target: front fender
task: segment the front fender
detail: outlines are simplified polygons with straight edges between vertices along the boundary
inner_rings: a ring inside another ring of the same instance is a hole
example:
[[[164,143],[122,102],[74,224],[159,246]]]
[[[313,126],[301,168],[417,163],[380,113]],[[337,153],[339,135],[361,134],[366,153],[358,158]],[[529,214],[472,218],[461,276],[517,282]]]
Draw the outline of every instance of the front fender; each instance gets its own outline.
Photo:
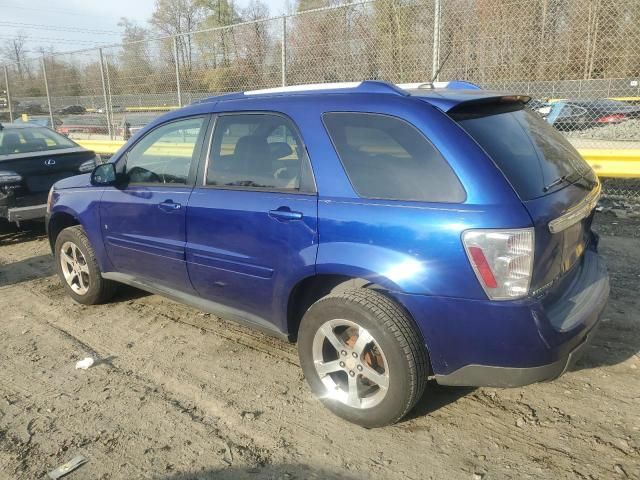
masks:
[[[102,272],[112,271],[112,266],[105,253],[102,236],[99,206],[104,189],[91,187],[56,190],[52,192],[51,208],[47,218],[47,227],[50,237],[50,242],[54,243],[55,239],[51,238],[52,231],[51,227],[59,216],[73,217],[76,223],[82,226],[93,248],[99,265]]]

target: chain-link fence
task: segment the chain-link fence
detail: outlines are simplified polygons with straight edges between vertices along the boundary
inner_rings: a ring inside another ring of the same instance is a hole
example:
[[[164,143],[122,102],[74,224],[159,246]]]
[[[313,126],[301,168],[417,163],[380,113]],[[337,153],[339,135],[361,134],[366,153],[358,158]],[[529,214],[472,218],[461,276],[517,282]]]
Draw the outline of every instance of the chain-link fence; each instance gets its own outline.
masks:
[[[640,4],[639,0],[367,0],[279,17],[114,46],[54,55],[4,66],[0,74],[0,115],[18,117],[25,113],[46,118],[64,133],[81,138],[124,138],[158,114],[208,96],[225,92],[308,83],[382,79],[394,82],[429,82],[439,70],[436,80],[464,79],[486,88],[527,94],[534,98],[530,105],[581,149],[639,149],[640,145]]]

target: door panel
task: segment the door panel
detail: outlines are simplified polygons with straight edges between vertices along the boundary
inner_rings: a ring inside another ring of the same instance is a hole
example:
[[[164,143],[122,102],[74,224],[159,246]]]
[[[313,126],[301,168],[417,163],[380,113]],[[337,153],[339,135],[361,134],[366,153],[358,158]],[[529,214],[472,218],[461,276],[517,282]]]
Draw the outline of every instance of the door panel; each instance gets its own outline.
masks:
[[[175,188],[140,186],[132,186],[122,190],[111,188],[106,190],[101,200],[101,215],[104,241],[107,253],[116,271],[146,278],[185,291],[191,290],[184,260],[185,228],[185,214],[191,188]],[[169,201],[180,208],[163,209],[162,205]]]
[[[100,212],[106,251],[115,271],[128,274],[189,293],[193,293],[185,262],[186,222],[186,211],[195,178],[195,174],[208,122],[208,117],[194,117],[165,123],[152,130],[139,140],[122,158],[122,165],[118,164],[120,180],[117,187],[106,189],[101,201]]]
[[[186,255],[190,278],[198,293],[206,299],[248,312],[275,323],[283,331],[285,326],[281,311],[287,300],[289,291],[298,280],[314,272],[317,247],[317,198],[312,195],[284,194],[280,193],[230,190],[201,187],[195,189],[189,201]],[[301,214],[301,218],[283,220],[272,216],[269,212],[283,208]]]
[[[305,148],[293,122],[282,115],[262,113],[222,114],[216,118],[207,167],[192,194],[187,211],[187,234],[186,257],[190,278],[196,291],[207,299],[258,317],[272,323],[283,332],[286,328],[286,308],[290,289],[301,279],[314,273],[317,248],[317,197]]]

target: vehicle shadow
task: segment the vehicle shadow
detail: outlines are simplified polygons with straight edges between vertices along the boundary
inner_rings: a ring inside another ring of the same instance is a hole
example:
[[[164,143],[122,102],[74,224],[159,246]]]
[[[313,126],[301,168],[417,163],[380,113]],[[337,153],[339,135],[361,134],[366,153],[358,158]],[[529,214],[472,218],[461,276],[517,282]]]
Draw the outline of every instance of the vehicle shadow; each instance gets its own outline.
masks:
[[[181,473],[160,477],[153,477],[162,480],[233,480],[244,479],[261,480],[284,479],[308,479],[312,478],[326,480],[355,480],[362,477],[357,477],[347,473],[342,472],[338,473],[324,469],[302,464],[297,465],[289,464],[281,464],[279,465],[268,465],[251,467],[247,466],[232,467],[219,469],[206,470],[198,472]]]
[[[640,319],[637,313],[628,312],[624,315],[605,316],[598,329],[595,333],[590,345],[586,348],[584,353],[570,370],[577,371],[620,364],[637,355],[640,350],[640,329],[637,324]]]
[[[41,239],[46,237],[45,225],[44,222],[30,221],[32,222],[23,222],[19,228],[15,223],[0,222],[0,247],[5,246],[12,245],[29,241]]]
[[[8,264],[0,264],[0,287],[12,285],[50,276],[54,274],[53,258],[49,255],[40,255]]]
[[[151,293],[145,291],[128,285],[122,284],[118,284],[116,292],[113,298],[109,302],[110,304],[125,303],[134,300],[140,299],[152,295]]]
[[[414,407],[399,423],[402,424],[417,418],[427,416],[443,407],[453,403],[476,390],[476,387],[458,387],[438,385],[433,379],[428,384],[424,394]]]

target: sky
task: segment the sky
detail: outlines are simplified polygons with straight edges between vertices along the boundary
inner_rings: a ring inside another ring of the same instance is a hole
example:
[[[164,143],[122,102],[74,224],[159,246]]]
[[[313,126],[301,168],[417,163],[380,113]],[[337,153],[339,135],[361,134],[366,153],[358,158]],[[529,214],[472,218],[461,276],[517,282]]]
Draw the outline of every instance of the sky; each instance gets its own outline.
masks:
[[[123,15],[145,26],[152,12],[156,0],[0,0],[0,46],[12,38],[21,30],[28,38],[28,56],[37,56],[37,47],[42,46],[47,47],[51,46],[57,51],[69,51],[119,43],[120,33],[117,23]],[[287,0],[264,0],[270,7],[272,17],[285,12]],[[236,5],[241,9],[248,4],[250,0],[236,0]]]

